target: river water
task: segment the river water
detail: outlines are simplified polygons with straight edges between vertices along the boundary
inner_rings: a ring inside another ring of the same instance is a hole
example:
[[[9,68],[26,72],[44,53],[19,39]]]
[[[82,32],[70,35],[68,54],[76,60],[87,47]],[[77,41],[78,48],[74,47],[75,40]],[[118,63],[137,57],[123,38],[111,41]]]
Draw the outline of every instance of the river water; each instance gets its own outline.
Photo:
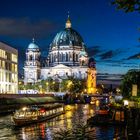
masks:
[[[89,118],[94,115],[95,107],[92,105],[84,105],[78,104],[80,105],[75,104],[77,105],[67,105],[65,106],[66,110],[67,110],[65,114],[59,116],[48,121],[45,121],[41,123],[33,124],[27,126],[21,127],[16,128],[11,125],[11,115],[3,116],[0,117],[0,140],[53,140],[53,137],[56,132],[64,129],[70,129],[74,128],[76,124],[86,124],[88,118]],[[119,136],[122,135],[123,131],[125,131],[121,128],[117,127],[111,127],[105,126],[103,127],[94,127],[90,128],[92,131],[92,139],[95,140],[115,140],[119,139]]]

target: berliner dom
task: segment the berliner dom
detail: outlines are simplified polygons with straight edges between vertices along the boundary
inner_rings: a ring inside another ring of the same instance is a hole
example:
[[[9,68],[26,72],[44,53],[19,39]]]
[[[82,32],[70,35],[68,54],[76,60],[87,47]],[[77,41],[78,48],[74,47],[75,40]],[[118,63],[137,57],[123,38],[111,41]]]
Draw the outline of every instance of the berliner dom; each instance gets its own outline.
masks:
[[[56,34],[53,40],[50,44],[49,49],[48,56],[46,56],[46,62],[45,66],[42,66],[40,59],[41,53],[39,47],[35,42],[35,40],[34,39],[32,43],[30,43],[26,51],[26,59],[24,67],[24,82],[25,84],[30,83],[35,83],[39,80],[45,80],[49,78],[58,77],[62,79],[66,79],[70,76],[72,76],[75,78],[82,79],[86,79],[87,77],[88,63],[89,58],[88,54],[86,50],[86,46],[81,36],[77,31],[72,28],[72,23],[70,18],[68,14],[68,17],[65,24],[65,28]]]

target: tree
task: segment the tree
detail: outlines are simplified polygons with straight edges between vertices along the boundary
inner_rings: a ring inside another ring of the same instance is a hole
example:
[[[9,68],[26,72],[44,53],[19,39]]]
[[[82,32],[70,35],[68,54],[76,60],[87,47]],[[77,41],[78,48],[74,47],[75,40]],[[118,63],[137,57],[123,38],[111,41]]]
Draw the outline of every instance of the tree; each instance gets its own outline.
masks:
[[[129,96],[131,96],[132,92],[132,86],[133,84],[137,84],[138,90],[138,96],[140,96],[140,70],[130,70],[124,75],[121,85],[121,91],[124,97]]]
[[[69,90],[69,92],[74,93],[82,93],[80,92],[84,91],[86,84],[85,85],[85,80],[82,79],[78,79],[73,77],[69,77],[67,87]]]
[[[136,11],[140,12],[140,0],[113,0],[112,4],[116,5],[117,7],[117,9],[122,9],[126,12],[132,12]]]

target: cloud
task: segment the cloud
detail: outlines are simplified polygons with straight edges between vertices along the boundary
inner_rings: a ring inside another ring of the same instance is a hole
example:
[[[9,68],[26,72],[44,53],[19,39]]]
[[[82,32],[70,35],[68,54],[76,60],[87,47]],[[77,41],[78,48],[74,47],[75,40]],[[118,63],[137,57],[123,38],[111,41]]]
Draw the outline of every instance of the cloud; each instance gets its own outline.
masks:
[[[106,59],[114,57],[113,56],[113,51],[108,51],[100,55],[101,59]]]
[[[122,53],[124,52],[120,49],[117,49],[113,50],[109,50],[98,55],[99,56],[101,60],[112,60],[116,59],[117,61],[116,57],[119,57],[121,53]]]
[[[55,32],[58,27],[59,26],[54,23],[48,20],[44,19],[36,22],[37,21],[31,21],[30,19],[26,18],[0,18],[0,35],[3,36],[13,37],[13,38],[17,37],[26,38],[31,37],[29,38],[34,37],[40,38],[49,36],[54,32]]]
[[[127,58],[127,60],[134,59],[140,59],[140,53],[138,53],[136,54],[131,56]]]
[[[89,57],[93,57],[97,55],[102,52],[103,52],[103,49],[102,51],[100,46],[91,46],[93,47],[88,47],[87,50]]]

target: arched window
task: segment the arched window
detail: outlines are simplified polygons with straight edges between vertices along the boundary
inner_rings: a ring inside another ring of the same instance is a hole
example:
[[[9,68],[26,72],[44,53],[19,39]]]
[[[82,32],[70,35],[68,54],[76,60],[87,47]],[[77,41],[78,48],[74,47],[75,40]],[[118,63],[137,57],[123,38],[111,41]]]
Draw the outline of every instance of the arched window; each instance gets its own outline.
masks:
[[[57,59],[56,54],[56,52],[54,55],[54,62],[56,62],[56,57]]]
[[[65,54],[63,52],[62,57],[62,62],[65,62],[66,58],[65,60]]]
[[[66,61],[68,61],[68,53],[66,53]]]
[[[61,62],[61,53],[59,53],[59,62]]]
[[[73,51],[73,63],[75,60],[75,53]]]
[[[78,62],[78,54],[76,54],[76,62]]]
[[[74,54],[70,53],[70,61],[73,61],[73,55]]]
[[[33,60],[33,56],[31,54],[29,57],[29,60]]]

